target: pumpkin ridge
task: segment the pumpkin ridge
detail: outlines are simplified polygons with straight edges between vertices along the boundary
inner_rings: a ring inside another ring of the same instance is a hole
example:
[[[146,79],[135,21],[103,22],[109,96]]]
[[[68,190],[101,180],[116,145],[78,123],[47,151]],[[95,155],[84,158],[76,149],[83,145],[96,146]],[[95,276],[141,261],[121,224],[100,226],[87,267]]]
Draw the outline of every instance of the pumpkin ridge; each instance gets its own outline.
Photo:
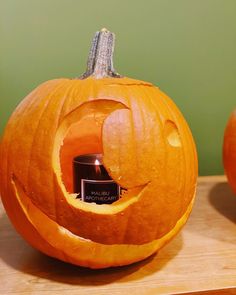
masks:
[[[10,175],[11,165],[10,166],[11,160],[10,162],[11,155],[10,157],[11,149],[11,142],[13,138],[15,135],[13,131],[13,126],[17,126],[18,129],[21,122],[21,126],[24,120],[24,116],[30,109],[34,103],[36,99],[37,95],[36,95],[41,87],[45,87],[48,83],[48,81],[42,84],[28,94],[26,98],[19,104],[14,112],[11,116],[9,120],[9,124],[13,124],[11,126],[10,135],[8,135],[7,140],[7,147],[4,148],[7,152],[7,154],[3,157],[6,159],[2,159],[3,156],[1,155],[1,166],[3,165],[3,161],[5,162],[6,166],[5,165],[6,173],[2,176],[5,178],[3,182],[4,182],[5,191],[7,188],[6,180],[7,176]],[[6,139],[6,131],[4,131],[4,133],[2,141],[0,147],[1,153],[2,155],[3,151],[3,150],[2,146]],[[49,82],[50,83],[58,83],[58,80],[62,80],[60,79],[54,79]],[[18,120],[13,121],[12,123],[14,116],[18,116]],[[19,116],[18,112],[19,114],[23,108],[23,113]],[[0,186],[0,191],[1,189],[2,183]],[[0,171],[2,170],[1,168]]]
[[[182,153],[181,153],[184,160],[184,163],[185,169],[180,169],[182,170],[181,177],[182,181],[184,182],[183,189],[184,192],[183,195],[186,196],[186,190],[187,176],[186,178],[187,168],[188,170],[186,163],[187,163],[186,158],[185,152],[186,153],[185,149],[185,145],[183,145],[181,144]],[[161,91],[161,96],[163,99],[163,101],[167,108],[173,119],[172,121],[174,122],[178,122],[179,121],[174,113],[168,104],[165,98],[165,97],[162,96],[162,92]],[[184,210],[183,207],[184,204],[182,203],[180,208],[179,209],[178,216],[180,216]],[[179,164],[183,167],[182,163]],[[188,201],[191,202],[191,199]],[[178,129],[178,126],[177,127]]]
[[[188,168],[186,164],[187,162],[186,157],[186,153],[187,151],[185,149],[185,145],[181,145],[182,153],[181,153],[184,160],[184,163],[185,169],[180,169],[184,172],[181,173],[181,178],[184,182],[183,189],[184,187],[184,196],[188,195],[187,194],[186,187],[187,180],[186,173],[188,173],[189,166]],[[171,115],[172,119],[173,117],[172,121],[177,122],[179,122],[179,120],[173,111],[168,104],[166,100],[166,95],[161,91],[160,90],[160,95],[164,104],[166,105],[166,107]],[[181,206],[182,207],[178,215],[180,216],[183,212],[184,211],[183,204],[184,206],[183,202]],[[181,117],[181,120],[183,120],[183,119],[182,115],[180,111],[178,111],[178,117],[182,116]],[[191,201],[191,200],[189,197],[189,200],[188,205]],[[177,108],[176,106],[175,108]]]
[[[30,188],[31,184],[30,186],[31,180],[30,182],[31,173],[30,166],[31,168],[31,163],[34,151],[32,147],[34,146],[36,139],[37,141],[37,135],[36,137],[37,132],[39,129],[42,117],[47,112],[50,105],[50,103],[54,98],[55,94],[57,93],[59,89],[64,87],[66,82],[69,83],[66,81],[65,83],[64,79],[61,84],[60,82],[54,90],[53,88],[53,90],[47,98],[46,104],[43,109],[40,115],[39,116],[38,121],[36,127],[32,136],[32,139],[29,158],[27,170],[28,171],[27,182],[27,187]],[[55,209],[54,207],[56,206],[52,206],[50,207],[54,208],[53,213],[55,216]]]
[[[145,95],[148,100],[149,98],[150,103],[152,106],[156,111],[156,116],[158,124],[160,125],[159,128],[161,135],[162,141],[163,141],[165,145],[164,158],[164,162],[165,164],[160,168],[166,170],[165,175],[167,175],[167,161],[168,157],[167,148],[167,143],[165,139],[164,132],[164,127],[165,123],[162,118],[157,105],[156,105],[152,95],[151,95],[148,93],[146,88],[144,88]],[[153,135],[153,146],[155,146],[157,145],[155,141],[157,140]],[[157,227],[155,234],[156,238],[158,236],[158,232],[159,230]],[[153,91],[158,90],[160,89],[155,87],[154,86]],[[177,225],[177,220],[176,223]]]

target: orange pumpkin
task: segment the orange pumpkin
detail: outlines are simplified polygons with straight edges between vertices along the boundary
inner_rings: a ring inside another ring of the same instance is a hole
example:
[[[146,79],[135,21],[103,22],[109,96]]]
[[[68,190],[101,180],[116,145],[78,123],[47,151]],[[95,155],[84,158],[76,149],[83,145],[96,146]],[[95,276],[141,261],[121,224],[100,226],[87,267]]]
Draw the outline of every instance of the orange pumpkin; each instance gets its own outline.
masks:
[[[229,119],[224,133],[223,154],[223,159],[224,167],[226,175],[227,175],[228,181],[234,192],[236,193],[236,141],[236,109],[231,115]]]
[[[197,158],[195,146],[190,130],[182,115],[173,102],[162,92],[150,83],[119,76],[113,68],[112,58],[114,42],[114,35],[107,30],[96,33],[89,56],[87,72],[78,79],[58,79],[45,82],[28,95],[19,105],[11,117],[6,127],[1,147],[1,172],[0,183],[2,200],[7,213],[18,232],[34,247],[49,255],[70,263],[93,268],[102,268],[129,264],[144,259],[158,250],[178,232],[185,223],[191,211],[196,188],[197,170]],[[103,153],[104,165],[112,178],[127,191],[123,198],[111,204],[100,205],[80,201],[74,197],[72,189],[72,159],[79,154]]]

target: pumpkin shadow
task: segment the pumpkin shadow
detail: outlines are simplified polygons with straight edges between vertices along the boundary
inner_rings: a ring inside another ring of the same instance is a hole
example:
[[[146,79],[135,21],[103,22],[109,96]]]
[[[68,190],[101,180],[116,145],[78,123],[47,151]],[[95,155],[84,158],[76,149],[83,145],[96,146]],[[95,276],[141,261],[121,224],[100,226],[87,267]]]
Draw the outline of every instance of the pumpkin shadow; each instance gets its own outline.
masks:
[[[219,213],[234,223],[236,223],[236,197],[227,182],[223,182],[225,183],[219,183],[214,186],[213,187],[210,192],[208,197],[211,204]]]
[[[96,270],[89,269],[76,266],[63,262],[47,256],[37,251],[29,246],[15,231],[5,213],[0,218],[0,257],[2,261],[12,268],[20,272],[31,275],[30,282],[33,284],[39,281],[53,281],[72,285],[91,286],[96,286],[109,284],[116,281],[123,283],[139,279],[153,274],[159,271],[170,261],[176,256],[182,247],[182,238],[180,233],[163,249],[158,253],[140,262],[127,266]]]

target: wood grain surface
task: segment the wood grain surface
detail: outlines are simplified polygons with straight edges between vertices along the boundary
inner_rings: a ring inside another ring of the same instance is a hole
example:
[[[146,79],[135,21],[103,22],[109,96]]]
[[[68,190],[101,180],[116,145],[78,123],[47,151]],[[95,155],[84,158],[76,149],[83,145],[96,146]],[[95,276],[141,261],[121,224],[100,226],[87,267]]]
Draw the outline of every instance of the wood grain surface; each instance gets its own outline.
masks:
[[[177,237],[157,254],[139,263],[124,267],[101,270],[93,270],[85,269],[64,263],[46,256],[31,248],[15,231],[11,225],[1,205],[0,206],[0,295],[16,294],[33,295],[41,295],[58,294],[62,295],[93,294],[101,295],[110,294],[114,295],[123,294],[137,295],[172,294],[236,294],[236,198],[231,191],[224,176],[214,176],[210,177],[199,177],[197,196],[193,211],[187,224]]]

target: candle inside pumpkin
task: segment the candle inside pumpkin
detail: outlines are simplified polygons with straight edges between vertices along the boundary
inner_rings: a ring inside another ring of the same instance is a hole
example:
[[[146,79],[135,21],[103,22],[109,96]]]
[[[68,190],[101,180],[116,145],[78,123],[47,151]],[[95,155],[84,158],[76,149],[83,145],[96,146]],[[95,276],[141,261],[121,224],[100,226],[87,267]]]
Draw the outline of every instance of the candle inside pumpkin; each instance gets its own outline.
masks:
[[[81,155],[74,158],[73,163],[74,190],[74,191],[82,201],[89,202],[93,202],[99,204],[110,204],[118,200],[120,196],[121,192],[121,188],[109,175],[102,163],[102,154],[87,154],[85,155]]]

